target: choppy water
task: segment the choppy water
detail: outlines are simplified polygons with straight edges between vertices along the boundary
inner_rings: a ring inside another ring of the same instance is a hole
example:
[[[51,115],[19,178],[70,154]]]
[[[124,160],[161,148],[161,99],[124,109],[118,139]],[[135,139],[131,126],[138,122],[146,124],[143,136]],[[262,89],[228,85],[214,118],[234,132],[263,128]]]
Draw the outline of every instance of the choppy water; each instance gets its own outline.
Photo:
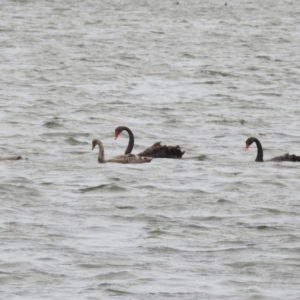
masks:
[[[296,1],[227,1],[227,7],[223,1],[133,1],[1,1],[0,20],[0,155],[21,155],[29,160],[1,162],[0,189],[0,290],[2,299],[299,299],[300,255],[300,234],[299,163],[255,163],[256,150],[254,144],[246,153],[244,146],[248,136],[256,136],[262,141],[266,159],[287,152],[300,154],[299,105],[300,61],[300,3]],[[181,160],[158,159],[142,165],[97,164],[97,152],[91,152],[91,140],[98,137],[103,141],[107,157],[123,153],[129,140],[124,132],[115,142],[112,131],[119,125],[129,126],[134,132],[136,153],[158,141],[173,145],[179,144],[186,153]]]

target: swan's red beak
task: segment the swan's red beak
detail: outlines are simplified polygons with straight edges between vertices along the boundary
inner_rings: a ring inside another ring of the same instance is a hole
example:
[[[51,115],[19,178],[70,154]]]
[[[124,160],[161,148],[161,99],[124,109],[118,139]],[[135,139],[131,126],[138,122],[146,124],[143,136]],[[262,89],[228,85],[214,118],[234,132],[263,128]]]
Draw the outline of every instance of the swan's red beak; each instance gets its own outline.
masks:
[[[245,146],[246,150],[250,147],[250,145],[246,143],[246,148]]]
[[[114,135],[115,139],[117,139],[119,135],[119,132],[115,131]]]

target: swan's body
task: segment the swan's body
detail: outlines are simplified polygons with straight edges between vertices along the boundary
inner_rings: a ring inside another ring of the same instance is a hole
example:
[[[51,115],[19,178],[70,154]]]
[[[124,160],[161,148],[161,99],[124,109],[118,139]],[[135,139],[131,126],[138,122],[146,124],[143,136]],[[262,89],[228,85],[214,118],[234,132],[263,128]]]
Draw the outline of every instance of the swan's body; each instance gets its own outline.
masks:
[[[0,161],[7,160],[19,160],[23,158],[20,156],[8,156],[6,157],[0,157]]]
[[[171,146],[161,145],[161,142],[156,142],[150,147],[146,149],[142,152],[136,155],[141,156],[157,158],[172,158],[176,159],[177,158],[181,158],[185,152],[183,152],[180,150],[180,146]]]
[[[257,146],[257,156],[255,160],[257,162],[263,162],[263,150],[262,146],[260,142],[257,138],[253,137],[251,137],[246,140],[246,149],[248,149],[253,142],[255,142]],[[285,155],[275,157],[267,161],[290,161],[295,162],[300,161],[300,156],[297,156],[293,154],[291,156],[289,153],[283,154]]]
[[[161,145],[161,142],[157,142],[153,144],[153,145],[142,152],[137,154],[139,156],[147,157],[160,158],[181,158],[185,152],[181,152],[180,146],[171,146]],[[125,154],[130,154],[133,148],[134,144],[134,137],[132,132],[128,127],[122,126],[120,126],[115,129],[115,140],[123,130],[127,131],[129,136],[129,140],[128,145],[126,149]]]
[[[119,155],[112,158],[106,160],[104,154],[104,148],[102,142],[98,139],[94,139],[92,142],[92,150],[98,145],[99,147],[98,162],[101,163],[111,162],[127,164],[140,163],[146,163],[151,162],[152,159],[145,157],[140,157],[132,154],[128,155]]]

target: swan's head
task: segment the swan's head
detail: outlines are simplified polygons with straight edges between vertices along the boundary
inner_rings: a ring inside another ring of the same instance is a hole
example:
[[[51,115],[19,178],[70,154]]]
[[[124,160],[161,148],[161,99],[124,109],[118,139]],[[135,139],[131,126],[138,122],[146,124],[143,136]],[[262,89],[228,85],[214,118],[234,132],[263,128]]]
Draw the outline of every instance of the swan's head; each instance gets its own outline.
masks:
[[[255,138],[251,137],[247,139],[246,142],[246,149],[248,149],[254,141]]]
[[[115,131],[114,135],[115,139],[117,139],[120,133],[124,130],[128,132],[129,135],[131,132],[131,131],[128,127],[124,126],[117,126],[119,127],[115,128]]]
[[[92,142],[92,150],[95,148],[98,143],[98,140],[96,139],[95,138]]]
[[[120,132],[117,131],[117,128],[114,133],[115,140],[116,139],[117,139],[120,133]]]
[[[116,140],[117,139],[119,135],[124,129],[126,127],[122,126],[118,126],[117,128],[115,128],[114,136]]]

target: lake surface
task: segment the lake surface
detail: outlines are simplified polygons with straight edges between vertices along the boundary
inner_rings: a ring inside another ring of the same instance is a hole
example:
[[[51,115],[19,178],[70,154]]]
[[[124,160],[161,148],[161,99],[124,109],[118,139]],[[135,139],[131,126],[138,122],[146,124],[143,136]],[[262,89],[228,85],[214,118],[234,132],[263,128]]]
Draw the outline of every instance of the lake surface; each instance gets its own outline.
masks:
[[[289,152],[300,155],[300,1],[195,1],[131,1],[24,1],[3,0],[0,6],[0,156],[21,155],[28,160],[0,162],[0,290],[2,299],[300,299],[300,208],[299,181],[300,163],[284,162],[255,163],[256,149],[255,143],[245,152],[245,140],[252,135],[262,142],[266,159]],[[130,127],[135,136],[134,154],[158,141],[170,145],[180,145],[185,154],[182,159],[155,159],[151,163],[138,165],[97,164],[97,150],[91,151],[91,140],[98,137],[104,143],[106,158],[124,153],[129,138],[125,131],[114,141],[114,129],[121,125]]]

